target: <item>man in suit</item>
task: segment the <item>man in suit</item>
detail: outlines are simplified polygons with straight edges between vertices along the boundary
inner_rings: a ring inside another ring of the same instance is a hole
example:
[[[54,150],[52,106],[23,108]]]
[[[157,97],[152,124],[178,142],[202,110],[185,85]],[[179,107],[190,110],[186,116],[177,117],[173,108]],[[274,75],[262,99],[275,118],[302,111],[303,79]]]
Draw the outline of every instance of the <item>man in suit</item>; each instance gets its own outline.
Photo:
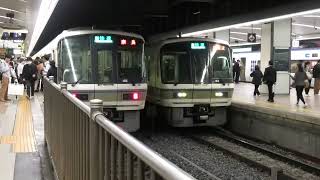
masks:
[[[277,76],[276,70],[273,67],[273,62],[271,61],[269,61],[269,67],[265,68],[265,70],[263,80],[267,85],[268,87],[269,98],[268,99],[269,102],[274,102],[274,97],[273,86],[276,82],[277,78],[276,76]]]

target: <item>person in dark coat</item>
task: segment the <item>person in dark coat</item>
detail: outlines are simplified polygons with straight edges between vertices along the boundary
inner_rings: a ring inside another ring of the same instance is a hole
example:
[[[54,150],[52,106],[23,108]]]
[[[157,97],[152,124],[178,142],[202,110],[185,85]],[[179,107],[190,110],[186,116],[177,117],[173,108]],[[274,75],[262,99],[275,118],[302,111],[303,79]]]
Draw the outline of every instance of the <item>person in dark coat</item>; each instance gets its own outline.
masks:
[[[257,65],[256,64],[255,69],[250,75],[253,79],[252,78],[252,82],[255,86],[254,92],[254,96],[258,95],[259,96],[260,96],[259,87],[262,83],[263,74],[262,73],[259,66]]]
[[[48,77],[53,76],[54,78],[54,82],[57,83],[57,67],[55,65],[55,61],[51,61],[50,64],[50,68],[47,73],[47,77],[50,78]]]
[[[235,83],[239,83],[240,73],[240,69],[241,71],[240,66],[240,60],[237,60],[237,63],[236,61],[233,67],[233,70],[235,75],[234,79]]]
[[[268,92],[269,96],[268,101],[270,102],[274,102],[274,97],[273,86],[276,82],[277,78],[277,74],[275,69],[273,67],[273,62],[271,61],[269,61],[269,67],[265,68],[265,70],[263,78],[264,83],[267,84],[268,88]]]
[[[27,64],[24,66],[22,74],[23,80],[23,82],[25,82],[27,89],[27,94],[30,99],[33,95],[34,97],[34,87],[35,81],[37,78],[37,68],[35,64],[33,62],[32,64],[32,59],[33,58],[29,57],[27,59]]]
[[[305,101],[303,97],[303,90],[305,86],[305,81],[309,80],[308,79],[306,72],[304,72],[303,67],[301,63],[299,63],[298,65],[297,63],[298,70],[295,74],[295,75],[293,78],[291,75],[291,78],[295,81],[295,85],[297,98],[297,105],[299,104],[299,100],[301,100],[303,102],[304,106],[305,107],[309,106],[305,103]]]

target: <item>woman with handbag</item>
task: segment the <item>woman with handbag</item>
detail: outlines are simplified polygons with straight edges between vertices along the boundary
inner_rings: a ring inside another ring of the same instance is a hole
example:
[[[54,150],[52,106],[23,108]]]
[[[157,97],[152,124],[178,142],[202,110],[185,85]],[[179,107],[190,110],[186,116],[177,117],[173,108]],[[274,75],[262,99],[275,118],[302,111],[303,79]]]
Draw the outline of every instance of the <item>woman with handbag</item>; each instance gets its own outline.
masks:
[[[304,106],[305,107],[309,106],[306,104],[302,94],[305,87],[309,86],[308,78],[306,72],[304,72],[303,68],[301,63],[299,63],[298,65],[297,63],[298,70],[295,74],[293,78],[293,76],[290,77],[295,81],[295,85],[297,97],[297,105],[299,104],[299,100],[301,100],[303,102]]]
[[[309,61],[305,63],[304,66],[304,70],[306,73],[308,80],[309,85],[305,87],[305,93],[308,98],[309,96],[309,92],[312,79],[311,63]]]

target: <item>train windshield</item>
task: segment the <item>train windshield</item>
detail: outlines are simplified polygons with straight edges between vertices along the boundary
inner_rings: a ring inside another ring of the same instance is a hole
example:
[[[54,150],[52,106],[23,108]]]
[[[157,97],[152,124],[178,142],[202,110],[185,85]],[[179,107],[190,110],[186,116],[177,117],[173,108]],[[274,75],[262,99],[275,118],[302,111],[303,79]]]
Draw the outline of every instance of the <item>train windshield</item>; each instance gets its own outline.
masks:
[[[61,41],[61,49],[59,61],[58,66],[58,71],[60,80],[70,83],[90,83],[93,81],[92,76],[92,66],[90,46],[90,42],[88,36],[79,36],[67,38]]]
[[[92,84],[99,83],[97,84],[129,83],[134,84],[144,82],[145,78],[145,70],[143,62],[143,47],[144,41],[141,39],[131,37],[115,35],[81,35],[83,36],[68,37],[59,42],[59,48],[58,53],[59,53],[58,72],[59,82],[62,81],[73,84]]]
[[[204,83],[221,82],[232,82],[232,75],[230,55],[230,50],[228,46],[220,44],[208,42],[179,42],[165,45],[161,50],[161,75],[163,83],[172,84],[189,84],[193,83],[198,84]]]
[[[118,70],[119,68],[118,75],[118,83],[139,83],[143,81],[143,70],[144,72],[143,63],[143,49],[141,44],[140,47],[130,48],[128,48],[120,47],[117,52],[117,56]]]

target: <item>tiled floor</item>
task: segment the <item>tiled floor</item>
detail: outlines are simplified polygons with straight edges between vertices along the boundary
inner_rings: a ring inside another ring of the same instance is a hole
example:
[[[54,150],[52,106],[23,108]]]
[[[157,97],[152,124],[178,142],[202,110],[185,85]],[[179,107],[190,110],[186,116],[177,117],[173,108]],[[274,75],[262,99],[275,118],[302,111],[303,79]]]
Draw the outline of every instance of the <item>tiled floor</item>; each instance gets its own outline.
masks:
[[[292,112],[307,113],[315,114],[319,114],[319,119],[320,117],[320,95],[315,95],[313,94],[313,90],[311,89],[309,93],[310,94],[309,98],[304,95],[305,101],[310,105],[306,108],[304,108],[302,102],[297,106],[296,103],[297,102],[296,97],[296,91],[293,87],[290,91],[290,95],[275,95],[275,101],[276,102],[272,103],[267,102],[268,96],[267,98],[267,94],[263,94],[259,97],[260,96],[253,96],[254,85],[249,83],[240,83],[235,85],[235,88],[233,98],[233,102],[244,102],[257,105],[258,106],[262,106],[272,108],[288,110]]]

